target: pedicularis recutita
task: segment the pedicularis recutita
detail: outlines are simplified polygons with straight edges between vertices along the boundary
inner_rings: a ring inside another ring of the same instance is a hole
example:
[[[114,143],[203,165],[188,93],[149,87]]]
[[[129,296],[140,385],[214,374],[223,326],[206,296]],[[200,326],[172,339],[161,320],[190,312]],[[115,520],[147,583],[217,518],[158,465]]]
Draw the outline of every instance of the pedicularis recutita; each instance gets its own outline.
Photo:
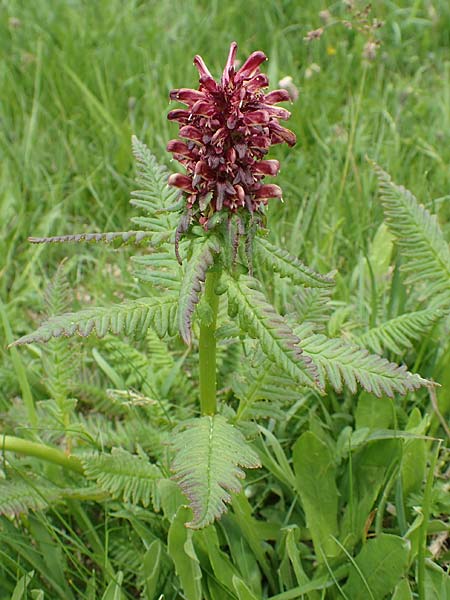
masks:
[[[332,276],[316,273],[287,251],[272,244],[266,225],[267,203],[281,200],[282,188],[264,179],[278,174],[280,162],[268,157],[271,145],[285,143],[293,147],[297,140],[293,132],[280,125],[291,113],[277,104],[290,101],[285,90],[268,91],[268,78],[260,69],[267,57],[260,50],[251,54],[238,70],[235,66],[237,44],[232,42],[222,77],[216,82],[199,55],[193,61],[200,74],[198,89],[173,89],[169,98],[186,106],[171,110],[167,118],[179,124],[179,139],[170,140],[167,149],[184,168],[184,172],[168,174],[143,143],[133,136],[132,145],[137,164],[139,190],[132,193],[131,203],[146,214],[133,219],[140,229],[126,232],[82,234],[30,239],[34,242],[63,242],[102,241],[113,245],[136,244],[143,249],[132,261],[148,295],[119,304],[49,317],[35,332],[19,339],[14,345],[43,342],[62,336],[145,333],[151,327],[160,338],[181,338],[198,357],[198,382],[199,416],[176,424],[171,439],[173,476],[189,501],[193,516],[186,526],[200,529],[222,515],[233,493],[240,492],[245,468],[260,467],[258,453],[242,432],[252,431],[243,417],[249,413],[249,398],[231,398],[228,404],[217,401],[216,350],[219,343],[247,345],[239,360],[259,361],[267,373],[278,376],[298,390],[312,390],[325,395],[327,383],[340,392],[344,384],[354,393],[359,385],[376,396],[402,394],[429,383],[417,375],[340,338],[328,338],[323,331],[323,315],[334,284]],[[146,504],[156,495],[159,481],[166,479],[161,469],[141,455],[133,455],[119,448],[110,454],[85,458],[82,443],[72,443],[69,456],[55,456],[55,449],[41,445],[40,456],[74,469],[100,484],[107,493]],[[278,314],[264,288],[264,274],[270,271],[290,280],[300,306],[296,316]],[[5,448],[38,455],[35,446],[20,445],[18,438],[6,438]],[[124,474],[120,481],[102,478],[98,474],[115,462]],[[126,486],[124,477],[139,473],[139,488]],[[272,393],[265,400],[275,401]]]

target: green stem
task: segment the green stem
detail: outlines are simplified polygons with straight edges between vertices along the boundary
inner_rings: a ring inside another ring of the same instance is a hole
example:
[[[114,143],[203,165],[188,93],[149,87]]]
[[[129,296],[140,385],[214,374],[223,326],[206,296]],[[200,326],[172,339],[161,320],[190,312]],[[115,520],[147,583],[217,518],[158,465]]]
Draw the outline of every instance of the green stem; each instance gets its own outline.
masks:
[[[219,297],[215,292],[215,287],[220,277],[220,272],[210,270],[207,274],[205,284],[205,289],[204,298],[209,308],[201,318],[200,326],[199,357],[200,405],[202,415],[213,415],[217,412],[216,389],[216,338],[215,336]]]
[[[84,472],[83,466],[77,457],[73,456],[68,456],[60,450],[38,443],[12,436],[6,435],[0,436],[0,451],[9,451],[36,457],[80,473]]]
[[[437,446],[434,452],[431,456],[430,464],[427,478],[425,486],[422,507],[423,520],[419,530],[418,565],[418,573],[417,577],[418,587],[419,600],[426,600],[425,583],[425,559],[427,547],[427,531],[429,523],[428,522],[431,510],[431,499],[434,476],[434,473],[440,450],[441,442],[438,442]]]

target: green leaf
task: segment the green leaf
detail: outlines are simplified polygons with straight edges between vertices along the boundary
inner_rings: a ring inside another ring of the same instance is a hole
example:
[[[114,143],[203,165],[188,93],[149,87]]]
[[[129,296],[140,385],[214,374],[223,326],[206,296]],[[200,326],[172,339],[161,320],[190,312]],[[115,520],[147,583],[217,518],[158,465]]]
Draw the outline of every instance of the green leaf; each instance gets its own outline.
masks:
[[[185,507],[180,507],[169,528],[168,537],[168,552],[175,565],[176,572],[179,578],[183,592],[187,600],[202,600],[202,588],[201,581],[202,575],[199,563],[192,541],[193,530],[188,529],[185,525],[190,518],[191,510]]]
[[[236,516],[236,501],[233,506],[233,514],[228,514],[223,516],[219,523],[222,536],[226,541],[233,564],[238,568],[242,578],[244,579],[257,595],[262,596],[262,587],[261,582],[263,578],[258,563],[258,558],[262,558],[263,562],[267,562],[264,557],[263,546],[263,540],[256,540],[257,552],[253,552],[251,547],[246,538],[247,537],[241,528],[239,523],[240,517],[248,525],[252,520],[251,512],[247,518],[246,514]]]
[[[293,332],[287,323],[268,302],[260,290],[258,282],[253,278],[246,276],[241,276],[238,281],[230,277],[227,278],[229,302],[237,307],[236,317],[241,329],[260,341],[262,351],[281,368],[300,384],[315,387],[317,382],[317,373],[311,359],[304,355],[300,346],[301,341]]]
[[[152,502],[156,510],[160,506],[156,494],[156,485],[162,475],[158,467],[152,464],[146,459],[140,456],[134,455],[121,448],[113,448],[110,454],[96,454],[81,456],[80,458],[84,468],[86,477],[90,480],[94,480],[101,489],[109,493],[113,498],[136,504],[141,504],[146,507]]]
[[[317,558],[321,562],[326,558],[337,556],[339,550],[333,538],[338,535],[337,513],[338,509],[338,492],[336,484],[336,471],[333,457],[327,445],[323,442],[312,432],[306,432],[296,442],[293,449],[293,463],[296,479],[296,486],[306,518],[306,522],[311,534]]]
[[[178,327],[182,338],[188,346],[191,342],[191,336],[192,318],[196,305],[198,304],[201,290],[201,284],[205,281],[207,269],[214,263],[214,255],[220,251],[220,246],[217,240],[212,237],[205,237],[197,240],[193,240],[191,244],[192,254],[187,263],[180,291],[178,313]]]
[[[405,441],[402,457],[401,470],[403,496],[406,500],[411,493],[420,491],[426,474],[427,454],[427,442],[423,439],[412,439]],[[409,432],[424,436],[427,430],[429,419],[426,417],[422,419],[419,409],[416,406],[411,413],[405,429]]]
[[[349,536],[346,546],[349,547],[362,539],[365,533],[365,525],[389,471],[396,462],[400,460],[402,441],[397,439],[387,439],[368,443],[363,448],[351,455],[347,475],[341,487],[344,499],[347,504],[341,522],[341,539],[345,539]]]
[[[444,238],[436,216],[431,214],[407,189],[392,182],[391,177],[376,164],[372,162],[373,167],[377,175],[379,183],[381,198],[387,225],[395,237],[401,253],[406,258],[401,268],[407,276],[406,283],[426,284],[426,292],[430,298],[439,296],[438,300],[448,304],[450,300],[450,252],[449,247]]]
[[[168,479],[160,479],[158,482],[158,492],[163,513],[166,519],[172,521],[181,506],[187,504],[187,499],[181,490],[179,485],[175,482]]]
[[[337,338],[328,338],[321,334],[313,334],[303,338],[301,343],[304,354],[312,360],[318,370],[320,385],[324,387],[326,378],[337,392],[342,391],[344,382],[352,393],[356,393],[358,382],[367,391],[372,393],[379,397],[384,394],[392,398],[395,392],[405,394],[422,386],[431,384],[417,374],[410,373],[405,366],[399,366],[354,345]]]
[[[403,579],[395,588],[394,593],[391,600],[413,600],[413,598],[409,584],[407,579]]]
[[[161,566],[161,557],[163,550],[163,544],[159,539],[155,539],[148,547],[144,555],[143,562],[143,569],[145,589],[144,596],[145,600],[154,600],[157,596]]]
[[[409,542],[397,536],[386,534],[382,534],[375,538],[367,541],[360,552],[356,557],[350,568],[349,577],[347,582],[343,589],[348,598],[352,600],[380,600],[392,591],[405,572],[408,564]]]
[[[113,580],[109,584],[106,589],[103,595],[101,600],[123,600],[124,596],[122,593],[123,573],[122,571],[118,571]]]
[[[436,564],[430,561],[427,561],[425,569],[425,596],[426,600],[450,600],[450,579],[447,573]]]
[[[271,244],[267,239],[260,237],[256,237],[254,247],[256,254],[259,259],[267,268],[276,272],[282,277],[287,277],[296,285],[317,288],[332,288],[335,283],[333,278],[329,276],[325,276],[317,273],[305,265],[297,258],[290,254],[285,250]]]
[[[136,180],[141,189],[132,193],[132,197],[131,204],[145,209],[150,215],[155,216],[155,223],[160,227],[167,227],[167,231],[175,231],[171,228],[174,223],[173,215],[164,215],[158,214],[168,209],[177,202],[180,195],[179,190],[168,186],[167,182],[169,173],[165,166],[159,164],[156,158],[151,152],[148,147],[135,136],[132,136],[132,146],[133,154],[136,160],[136,165],[137,175]]]
[[[137,277],[143,282],[150,283],[158,289],[167,290],[172,292],[179,293],[182,275],[180,266],[176,258],[173,244],[169,243],[161,244],[157,249],[152,249],[142,255],[131,257],[133,264],[138,266],[133,270]]]
[[[193,528],[204,527],[220,516],[226,509],[226,504],[232,500],[229,492],[238,493],[242,487],[241,480],[246,476],[239,467],[257,468],[261,465],[258,456],[246,442],[239,430],[227,423],[225,418],[219,415],[206,416],[183,423],[175,431],[172,441],[175,457],[171,467],[174,475],[185,495],[189,498],[194,517],[186,526]]]
[[[372,430],[383,429],[388,429],[392,424],[394,416],[394,408],[391,399],[384,397],[376,398],[372,395],[363,391],[359,396],[357,407],[355,413],[355,419],[356,429],[367,428]]]
[[[443,315],[443,311],[436,309],[424,309],[424,310],[403,314],[387,321],[376,327],[370,329],[355,340],[357,344],[370,349],[376,353],[381,354],[387,349],[397,354],[401,354],[406,350],[413,348],[413,342],[419,340],[430,331],[433,326]]]
[[[293,299],[295,311],[295,321],[301,324],[306,323],[313,323],[315,332],[324,329],[330,318],[330,313],[332,306],[330,300],[331,290],[324,288],[315,288],[299,287]]]
[[[26,599],[28,587],[32,580],[34,576],[34,571],[30,571],[30,572],[21,577],[14,589],[10,600],[19,600]]]
[[[125,232],[90,233],[71,234],[58,236],[44,237],[29,237],[28,241],[32,243],[70,243],[93,242],[104,242],[112,245],[116,248],[125,245],[130,244],[139,245],[147,242],[152,238],[153,234],[146,231],[129,231]]]
[[[46,321],[33,333],[23,336],[11,345],[14,346],[38,342],[46,342],[53,338],[64,336],[68,337],[76,335],[86,337],[94,331],[99,338],[110,332],[116,334],[132,334],[137,330],[143,333],[152,325],[160,336],[173,332],[176,312],[179,298],[172,296],[167,296],[163,298],[152,297],[129,301],[106,308],[100,307],[88,308],[75,313],[68,313],[50,318]]]
[[[233,585],[236,592],[238,596],[239,600],[258,600],[258,598],[245,583],[242,579],[236,576],[233,576]]]
[[[233,578],[239,573],[232,563],[229,555],[221,550],[218,537],[217,532],[214,526],[208,526],[197,532],[195,536],[195,546],[201,545],[204,551],[207,555],[215,577],[219,582],[229,590],[233,591]]]
[[[26,513],[31,510],[36,511],[45,509],[51,504],[56,502],[61,497],[61,490],[57,487],[50,484],[38,481],[28,474],[23,478],[16,478],[0,479],[0,514],[6,515],[11,517]]]

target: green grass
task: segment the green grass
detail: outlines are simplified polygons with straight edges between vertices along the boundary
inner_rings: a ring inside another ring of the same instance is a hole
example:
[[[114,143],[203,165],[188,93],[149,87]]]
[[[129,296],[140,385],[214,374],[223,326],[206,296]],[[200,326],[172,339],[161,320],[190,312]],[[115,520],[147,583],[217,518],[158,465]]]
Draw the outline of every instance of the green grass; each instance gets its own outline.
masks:
[[[327,8],[326,2],[285,0],[279,2],[198,0],[163,2],[131,0],[66,1],[62,2],[0,0],[0,333],[0,411],[21,413],[21,398],[33,423],[31,402],[48,398],[38,348],[8,351],[5,344],[34,328],[44,307],[43,292],[58,263],[68,254],[67,271],[76,290],[73,306],[114,302],[124,295],[137,296],[138,286],[128,270],[127,253],[91,246],[31,246],[26,237],[89,231],[125,230],[134,211],[128,204],[133,174],[130,141],[133,132],[174,170],[164,145],[177,134],[175,125],[167,121],[169,89],[197,86],[191,57],[200,53],[214,74],[220,73],[231,40],[239,42],[239,58],[259,48],[270,57],[266,69],[274,89],[281,78],[290,75],[301,92],[288,125],[299,137],[295,149],[277,148],[272,155],[283,162],[277,183],[284,189],[284,204],[272,201],[268,213],[271,238],[322,273],[338,269],[334,306],[337,310],[327,325],[328,333],[352,335],[362,325],[372,325],[411,309],[408,290],[394,271],[392,286],[383,279],[391,262],[387,237],[375,237],[383,219],[375,178],[365,156],[375,160],[437,215],[447,240],[450,232],[449,175],[450,153],[450,5],[446,0],[388,1],[374,2],[373,16],[386,22],[379,34],[381,46],[374,62],[362,60],[363,37],[338,25],[327,30],[321,39],[307,44],[303,39],[307,32],[320,26],[319,11]],[[49,598],[100,598],[111,580],[110,599],[119,569],[125,571],[124,597],[136,597],[132,570],[139,568],[124,554],[132,547],[152,565],[150,547],[156,537],[147,521],[136,519],[121,507],[116,521],[105,507],[69,500],[69,510],[53,506],[51,511],[21,517],[21,529],[5,518],[0,525],[0,599],[9,598],[19,578],[34,569],[34,587],[45,589]],[[290,464],[279,463],[294,443],[306,428],[348,460],[344,428],[360,418],[362,399],[332,392],[294,411],[288,427],[279,422],[277,434],[284,447],[266,446],[277,457],[266,460],[264,475],[252,482],[251,493],[263,496],[251,506],[264,506],[265,516],[289,499],[280,527],[290,527],[289,513],[300,510],[284,488],[293,476]],[[274,541],[256,519],[247,524],[245,549],[236,539],[236,527],[245,525],[245,499],[241,498],[233,517],[225,518],[220,540],[228,539],[235,564],[243,564],[241,575],[257,559],[278,600],[288,600],[288,590],[302,585],[302,566],[292,549],[297,548],[304,562],[310,563],[310,539],[304,529],[286,530]],[[445,420],[450,409],[449,340],[437,327],[401,357],[411,369],[442,383],[437,402]],[[444,437],[443,429],[426,394],[397,400],[390,426],[425,432],[419,425],[421,416],[429,420],[428,436]],[[399,519],[401,536],[415,523],[410,507],[403,505],[395,443],[388,454],[375,504],[382,511],[388,502],[410,512]],[[427,531],[423,523],[416,523],[418,552],[418,592],[431,594],[439,576],[432,575],[422,548]],[[431,519],[442,515],[444,484],[439,478],[433,490],[428,476],[423,511]],[[79,353],[97,388],[111,387],[111,380],[95,366],[89,343]],[[338,472],[356,506],[366,501],[353,478],[361,467],[348,461],[346,473]],[[282,560],[273,574],[264,555],[257,557],[261,540],[271,540]],[[127,548],[110,548],[109,541],[125,522],[128,528]],[[408,452],[426,453],[422,461],[434,461],[433,443],[415,444],[409,440]],[[274,302],[285,308],[290,290],[277,280],[273,286]],[[336,564],[321,564],[316,574],[332,582]],[[314,600],[339,597],[335,589],[330,596],[317,590],[300,597]],[[130,430],[116,434],[121,444],[133,448]],[[331,8],[334,15],[346,16],[343,7],[337,2]],[[385,526],[379,518],[376,531],[390,533],[391,521]],[[209,573],[209,589],[223,589]],[[438,458],[438,473],[445,473],[445,458]],[[416,491],[416,504],[422,506],[422,487]],[[438,559],[443,565],[449,556],[443,550]],[[312,63],[321,68],[306,76]],[[11,427],[8,415],[0,431]],[[181,598],[173,588],[167,598]],[[388,451],[378,439],[380,454]],[[417,580],[411,570],[410,579],[414,587]],[[79,566],[73,556],[84,556]]]

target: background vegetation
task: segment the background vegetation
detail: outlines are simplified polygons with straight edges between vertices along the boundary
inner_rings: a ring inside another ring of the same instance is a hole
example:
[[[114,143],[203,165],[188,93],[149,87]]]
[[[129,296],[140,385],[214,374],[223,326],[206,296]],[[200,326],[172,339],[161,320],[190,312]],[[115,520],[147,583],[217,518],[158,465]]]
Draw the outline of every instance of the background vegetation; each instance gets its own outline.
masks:
[[[169,89],[196,86],[196,74],[190,59],[199,52],[216,75],[233,38],[239,43],[241,58],[257,48],[269,55],[267,70],[273,88],[282,77],[291,76],[300,93],[288,125],[299,137],[294,150],[279,149],[273,154],[283,162],[277,183],[284,189],[285,204],[271,203],[268,221],[272,239],[321,273],[338,269],[333,315],[325,325],[329,335],[353,336],[394,316],[431,305],[426,288],[413,294],[397,272],[401,259],[385,226],[374,174],[364,156],[372,157],[437,216],[447,240],[449,231],[450,95],[450,6],[447,0],[374,3],[372,15],[385,23],[376,35],[382,43],[373,61],[363,59],[366,37],[341,25],[328,28],[319,40],[304,42],[307,32],[323,25],[318,11],[329,9],[335,17],[348,18],[344,4],[287,0],[271,2],[170,1],[20,2],[0,1],[0,306],[3,327],[0,350],[0,409],[4,415],[2,428],[23,436],[23,402],[28,396],[43,402],[54,397],[48,383],[53,377],[40,347],[13,352],[6,350],[6,343],[33,329],[45,310],[43,293],[62,258],[75,297],[61,300],[73,307],[107,303],[138,294],[138,284],[130,274],[126,250],[115,253],[98,246],[29,246],[27,237],[86,231],[124,231],[135,212],[128,204],[133,175],[129,138],[133,132],[173,169],[164,147],[177,131],[166,119]],[[385,355],[442,384],[434,406],[426,391],[401,399],[376,401],[368,395],[330,392],[325,400],[312,395],[277,414],[268,414],[261,449],[270,456],[250,487],[253,509],[268,521],[262,537],[274,547],[264,555],[239,553],[230,533],[228,544],[251,593],[279,594],[279,600],[292,598],[284,592],[306,582],[291,548],[301,548],[307,578],[314,578],[315,566],[307,531],[290,527],[290,514],[298,508],[287,493],[293,445],[306,431],[319,437],[334,457],[345,457],[344,428],[377,430],[395,428],[442,438],[450,404],[450,351],[447,321],[422,329],[411,347],[383,349]],[[35,570],[30,589],[42,589],[52,598],[136,597],[154,561],[149,551],[155,523],[141,523],[122,506],[80,505],[75,498],[48,511],[3,518],[0,525],[0,598],[10,598],[20,579]],[[373,461],[385,457],[372,510],[377,532],[404,534],[414,525],[418,538],[434,543],[433,568],[427,563],[427,598],[441,598],[446,586],[442,570],[448,558],[444,517],[448,512],[448,465],[431,440],[415,440],[410,448],[410,495],[402,500],[404,515],[399,515],[397,449],[380,439]],[[91,341],[70,347],[71,358],[77,355],[80,407],[77,424],[93,435],[92,406],[120,423],[120,412],[104,390],[132,387],[145,394],[130,344]],[[137,432],[138,420],[117,431],[117,445],[135,449],[165,442],[153,431]],[[150,352],[154,374],[183,355],[181,347],[169,356],[150,338],[140,353]],[[193,381],[184,376],[173,387],[181,396],[179,409],[189,415]],[[289,286],[266,275],[280,311],[290,302]],[[408,576],[395,593],[400,600],[418,592],[414,560]],[[167,578],[167,588],[155,582],[154,594],[164,591],[167,598],[182,598],[176,579]],[[358,596],[349,579],[348,598],[383,598],[385,593],[369,580],[370,595]],[[217,583],[208,583],[211,598],[227,597]],[[257,561],[265,584],[250,582]],[[326,581],[333,583],[334,567],[321,565]],[[127,521],[126,543],[114,534]],[[239,505],[233,513],[245,521],[246,506]],[[434,483],[424,484],[436,458]],[[277,536],[270,529],[275,521],[285,531]],[[238,585],[235,598],[252,598]],[[197,543],[204,548],[215,542],[204,538]],[[316,600],[329,592],[307,592]],[[371,538],[372,522],[362,523]],[[313,500],[331,494],[323,488]],[[147,598],[153,598],[150,583],[146,582]],[[29,549],[29,539],[40,558]]]

